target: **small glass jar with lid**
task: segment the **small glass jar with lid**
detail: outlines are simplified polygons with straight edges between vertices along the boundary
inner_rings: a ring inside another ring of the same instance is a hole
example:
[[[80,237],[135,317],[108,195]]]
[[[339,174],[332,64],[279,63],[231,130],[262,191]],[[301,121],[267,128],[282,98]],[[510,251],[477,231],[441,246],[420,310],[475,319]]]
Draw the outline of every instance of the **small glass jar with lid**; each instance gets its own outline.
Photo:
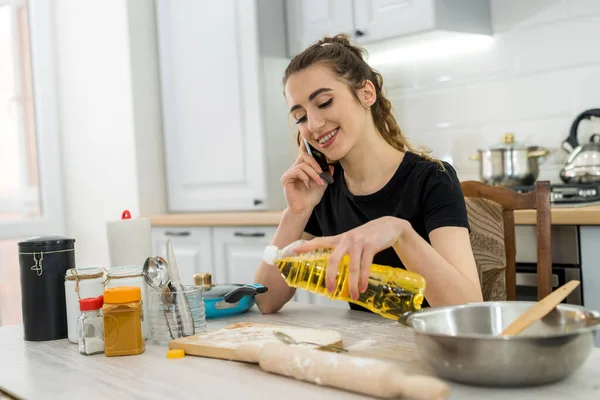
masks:
[[[77,321],[79,350],[81,354],[88,355],[98,354],[104,352],[104,340],[103,319],[101,311],[103,304],[103,295],[95,298],[86,298],[79,301],[81,314]]]
[[[145,349],[145,343],[142,334],[142,320],[144,317],[141,302],[141,291],[139,287],[135,286],[117,286],[119,287],[107,288],[104,293],[103,317],[104,327],[105,355],[109,357],[112,356],[118,356],[135,355],[143,353]]]

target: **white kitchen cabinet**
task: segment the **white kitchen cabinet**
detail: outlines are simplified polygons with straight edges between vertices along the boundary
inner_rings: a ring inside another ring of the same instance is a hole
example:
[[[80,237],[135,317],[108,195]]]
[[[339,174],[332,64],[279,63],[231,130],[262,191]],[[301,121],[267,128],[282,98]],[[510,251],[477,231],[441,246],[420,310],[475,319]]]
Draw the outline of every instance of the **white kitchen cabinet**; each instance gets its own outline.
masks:
[[[391,39],[395,39],[414,34],[437,31],[450,31],[488,34],[492,33],[489,0],[336,0],[321,1],[317,0],[286,0],[286,11],[288,22],[288,51],[290,57],[300,52],[306,47],[327,35],[334,35],[338,33],[346,33],[357,43],[364,45]]]
[[[290,53],[290,57],[298,53],[324,36],[331,36],[340,33],[345,33],[351,36],[354,32],[353,15],[353,11],[351,2],[347,0],[287,0],[286,4],[286,8],[288,36],[288,44]]]
[[[258,210],[283,208],[281,185],[272,185],[291,164],[293,159],[282,159],[281,154],[288,154],[293,137],[289,132],[287,117],[285,102],[281,87],[281,80],[285,67],[279,62],[286,51],[283,1],[274,0],[156,0],[157,34],[161,88],[163,131],[167,184],[168,210],[172,212]],[[277,67],[277,75],[270,72]]]
[[[257,39],[256,13],[253,1],[223,0],[219,1],[185,0],[161,0],[156,3],[162,91],[162,96],[169,206],[171,210],[260,209],[265,199],[265,193],[262,110],[256,99],[260,97],[258,44]]]
[[[193,275],[202,272],[209,272],[218,280],[224,273],[217,268],[216,269],[213,260],[213,251],[211,229],[210,227],[156,227],[152,229],[153,250],[154,256],[159,255],[166,259],[166,248],[167,240],[171,239],[182,283],[185,285],[193,285]]]
[[[216,283],[231,283],[242,284],[255,283],[255,273],[262,259],[265,247],[270,243],[276,231],[276,227],[214,227],[212,232],[213,236],[213,251],[215,263],[223,272],[218,281],[212,280]]]
[[[434,0],[353,0],[356,30],[363,34],[357,34],[356,42],[363,43],[376,41],[413,33],[418,31],[432,29],[435,25]]]

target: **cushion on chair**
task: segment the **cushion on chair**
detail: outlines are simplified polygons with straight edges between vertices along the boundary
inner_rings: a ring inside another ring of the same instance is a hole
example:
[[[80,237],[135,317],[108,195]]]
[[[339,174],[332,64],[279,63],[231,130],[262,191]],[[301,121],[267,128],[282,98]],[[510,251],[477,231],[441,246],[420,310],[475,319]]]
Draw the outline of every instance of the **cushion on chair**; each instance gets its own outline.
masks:
[[[501,205],[488,199],[476,198],[465,198],[469,223],[471,228],[470,239],[479,274],[484,301],[506,301],[506,260],[504,236],[504,224]]]

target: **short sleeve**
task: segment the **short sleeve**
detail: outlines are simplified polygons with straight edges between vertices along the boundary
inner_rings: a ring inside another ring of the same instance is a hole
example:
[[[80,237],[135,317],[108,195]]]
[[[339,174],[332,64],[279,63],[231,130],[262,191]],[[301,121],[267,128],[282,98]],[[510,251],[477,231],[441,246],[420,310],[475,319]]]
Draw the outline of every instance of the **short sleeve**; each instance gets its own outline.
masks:
[[[460,182],[454,169],[450,164],[444,162],[445,170],[441,170],[439,166],[428,168],[425,174],[424,179],[422,203],[425,227],[428,234],[435,229],[444,226],[451,226],[464,227],[470,230],[464,196],[461,189]]]
[[[316,213],[316,207],[311,213],[311,215],[305,227],[304,232],[308,233],[316,237],[320,237],[323,236],[322,231],[322,230],[318,221]]]

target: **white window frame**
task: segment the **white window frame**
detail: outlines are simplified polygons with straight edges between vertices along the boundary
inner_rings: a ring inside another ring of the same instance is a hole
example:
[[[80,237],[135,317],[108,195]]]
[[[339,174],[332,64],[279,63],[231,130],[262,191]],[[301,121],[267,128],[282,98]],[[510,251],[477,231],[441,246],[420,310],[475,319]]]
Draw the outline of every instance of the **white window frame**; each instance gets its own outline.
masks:
[[[54,0],[0,0],[0,5],[8,4],[13,6],[27,2],[28,6],[30,35],[34,107],[36,132],[36,144],[37,150],[41,217],[36,219],[17,221],[0,221],[0,240],[45,235],[63,235],[65,229],[63,203],[63,198],[59,136],[59,114],[57,90],[56,54],[54,24]]]

